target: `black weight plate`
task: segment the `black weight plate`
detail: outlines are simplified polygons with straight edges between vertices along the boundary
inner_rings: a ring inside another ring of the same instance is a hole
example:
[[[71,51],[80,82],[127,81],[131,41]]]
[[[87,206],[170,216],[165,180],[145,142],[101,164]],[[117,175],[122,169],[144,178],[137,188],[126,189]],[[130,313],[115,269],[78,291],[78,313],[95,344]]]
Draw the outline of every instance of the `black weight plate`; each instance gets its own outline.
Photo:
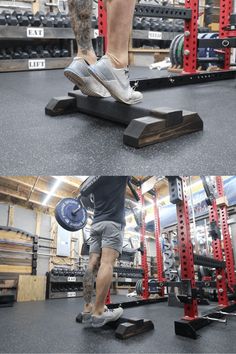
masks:
[[[57,205],[55,209],[55,217],[59,225],[63,228],[69,231],[75,232],[81,229],[86,225],[87,221],[87,212],[85,208],[83,207],[78,199],[68,198],[63,198]],[[78,208],[80,208],[76,214],[74,216],[73,211]]]

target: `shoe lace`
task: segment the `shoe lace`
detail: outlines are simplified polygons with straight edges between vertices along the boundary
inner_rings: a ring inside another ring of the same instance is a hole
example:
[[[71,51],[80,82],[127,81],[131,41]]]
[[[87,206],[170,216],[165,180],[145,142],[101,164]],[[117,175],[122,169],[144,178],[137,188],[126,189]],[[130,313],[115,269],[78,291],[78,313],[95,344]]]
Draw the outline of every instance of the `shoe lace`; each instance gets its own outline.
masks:
[[[139,82],[137,80],[134,84],[134,86],[132,86],[133,91],[135,91],[139,84]]]
[[[139,84],[139,82],[137,81],[133,84],[135,85],[130,88],[134,91],[135,91]],[[125,69],[125,75],[127,76],[128,80],[130,79],[129,70],[129,68]]]

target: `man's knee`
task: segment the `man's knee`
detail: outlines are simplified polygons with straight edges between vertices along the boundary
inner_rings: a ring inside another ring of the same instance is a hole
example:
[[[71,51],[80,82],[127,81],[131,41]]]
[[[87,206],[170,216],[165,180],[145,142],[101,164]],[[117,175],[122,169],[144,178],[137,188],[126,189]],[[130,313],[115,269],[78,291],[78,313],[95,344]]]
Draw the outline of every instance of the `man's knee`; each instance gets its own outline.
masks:
[[[114,266],[117,259],[119,255],[119,252],[111,248],[103,248],[102,250],[101,265],[103,264],[112,266],[112,267]]]

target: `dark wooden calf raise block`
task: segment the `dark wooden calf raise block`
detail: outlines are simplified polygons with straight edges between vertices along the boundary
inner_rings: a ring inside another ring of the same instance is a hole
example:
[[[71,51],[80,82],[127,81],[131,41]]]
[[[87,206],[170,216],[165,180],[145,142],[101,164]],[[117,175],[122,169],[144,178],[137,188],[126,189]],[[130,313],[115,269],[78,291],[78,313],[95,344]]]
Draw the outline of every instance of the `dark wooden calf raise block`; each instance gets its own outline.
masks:
[[[143,102],[134,106],[127,105],[117,102],[112,98],[102,99],[83,95],[78,91],[73,91],[64,97],[52,98],[44,110],[47,115],[54,116],[79,112],[94,116],[128,126],[124,132],[123,141],[126,145],[138,148],[161,142],[187,134],[203,130],[203,122],[197,113],[193,112],[185,111],[164,107],[152,108],[148,102]]]
[[[120,339],[126,339],[134,336],[154,329],[154,325],[152,321],[151,320],[134,318],[127,318],[121,317],[121,318],[114,322],[110,322],[103,326],[103,328],[110,328],[114,330],[115,330],[115,337],[119,338]],[[82,323],[82,316],[83,315],[79,314],[76,318],[76,322],[81,323]]]

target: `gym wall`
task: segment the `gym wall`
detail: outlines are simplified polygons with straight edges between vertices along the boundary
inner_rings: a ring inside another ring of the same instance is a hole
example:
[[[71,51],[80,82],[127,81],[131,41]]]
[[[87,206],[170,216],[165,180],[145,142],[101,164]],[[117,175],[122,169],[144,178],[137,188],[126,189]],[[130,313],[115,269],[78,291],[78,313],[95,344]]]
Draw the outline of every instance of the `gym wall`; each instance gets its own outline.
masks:
[[[22,206],[4,203],[0,203],[0,226],[9,226],[20,229],[26,232],[52,240],[39,239],[39,243],[37,267],[37,275],[45,275],[54,265],[75,262],[74,258],[78,257],[82,243],[81,232],[70,234],[72,233],[66,231],[67,237],[70,241],[69,250],[70,251],[69,256],[57,257],[57,248],[58,234],[60,235],[60,230],[58,231],[58,227],[54,217],[50,215],[37,211],[28,209]],[[45,254],[43,256],[39,253]],[[53,249],[48,247],[54,247]]]

